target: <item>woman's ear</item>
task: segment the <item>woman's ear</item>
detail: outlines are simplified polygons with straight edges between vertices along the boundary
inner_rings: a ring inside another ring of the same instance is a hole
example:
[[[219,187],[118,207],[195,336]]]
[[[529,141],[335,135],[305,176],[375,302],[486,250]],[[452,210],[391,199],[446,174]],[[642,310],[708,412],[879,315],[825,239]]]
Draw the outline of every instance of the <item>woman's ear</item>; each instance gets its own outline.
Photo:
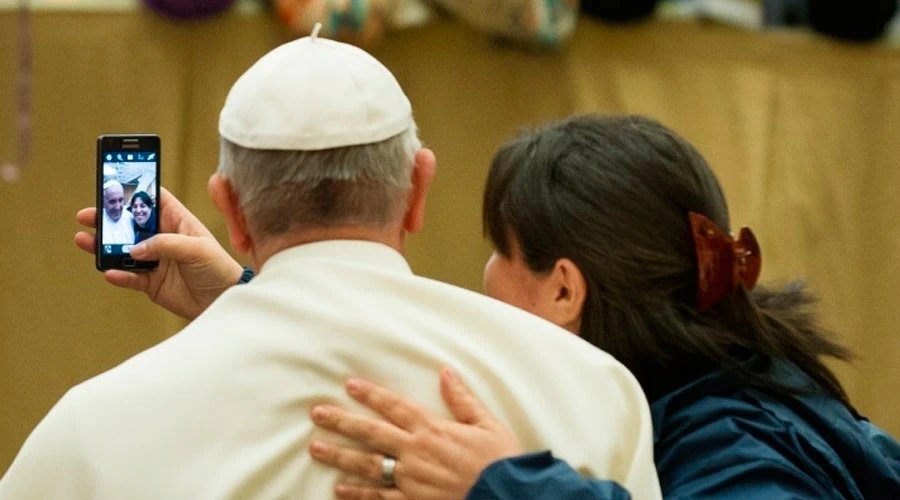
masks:
[[[545,285],[549,287],[548,292],[552,295],[551,306],[552,322],[578,335],[580,330],[583,309],[587,293],[587,286],[583,274],[574,262],[566,258],[557,260],[551,272],[546,278]]]

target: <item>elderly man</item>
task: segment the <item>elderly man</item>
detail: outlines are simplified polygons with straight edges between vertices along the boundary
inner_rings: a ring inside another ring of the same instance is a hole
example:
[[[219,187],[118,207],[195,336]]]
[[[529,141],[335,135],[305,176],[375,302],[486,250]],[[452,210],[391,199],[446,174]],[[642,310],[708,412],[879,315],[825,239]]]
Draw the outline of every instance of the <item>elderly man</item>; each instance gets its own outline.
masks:
[[[423,225],[426,194],[435,171],[435,155],[420,145],[408,100],[389,71],[365,52],[350,46],[312,37],[285,44],[263,57],[233,85],[220,116],[221,156],[219,170],[208,183],[212,200],[225,217],[233,249],[249,255],[258,274],[250,284],[227,289],[207,309],[204,292],[169,295],[176,287],[157,276],[110,272],[106,278],[121,284],[132,279],[154,288],[159,302],[189,316],[206,309],[181,333],[70,391],[35,429],[0,484],[0,498],[332,498],[337,472],[313,461],[306,451],[313,439],[327,437],[308,417],[311,407],[323,401],[361,410],[344,392],[344,381],[353,374],[384,382],[435,411],[446,411],[434,388],[440,366],[451,364],[528,449],[553,448],[584,474],[621,483],[636,498],[660,498],[652,453],[652,433],[647,402],[632,374],[611,357],[534,315],[475,293],[414,275],[402,255],[407,236]],[[183,217],[178,227],[193,235],[194,245],[217,250],[207,231],[164,191],[167,217]],[[383,482],[402,481],[402,463],[383,457]],[[237,281],[241,269],[226,257],[224,267],[201,271]],[[156,275],[182,272],[161,265]]]
[[[135,236],[132,213],[124,209],[124,186],[116,180],[111,180],[104,183],[103,190],[102,243],[112,245],[121,244],[134,244]]]

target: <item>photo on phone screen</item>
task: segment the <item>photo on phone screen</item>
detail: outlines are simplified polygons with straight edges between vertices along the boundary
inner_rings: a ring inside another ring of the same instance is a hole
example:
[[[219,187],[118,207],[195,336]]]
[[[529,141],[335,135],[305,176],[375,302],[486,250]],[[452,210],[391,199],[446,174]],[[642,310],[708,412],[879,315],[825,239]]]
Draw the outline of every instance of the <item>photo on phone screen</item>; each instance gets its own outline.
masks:
[[[159,142],[156,136],[104,136],[99,139],[98,156],[98,237],[97,268],[104,269],[148,270],[157,266],[155,262],[134,261],[129,254],[132,247],[157,233],[159,220]]]

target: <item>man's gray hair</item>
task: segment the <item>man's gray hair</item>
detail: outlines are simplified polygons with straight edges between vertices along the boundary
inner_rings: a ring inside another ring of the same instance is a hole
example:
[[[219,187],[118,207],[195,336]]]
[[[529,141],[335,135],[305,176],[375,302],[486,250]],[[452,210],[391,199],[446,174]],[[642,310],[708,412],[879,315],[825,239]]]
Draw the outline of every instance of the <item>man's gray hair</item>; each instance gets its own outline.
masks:
[[[359,225],[381,228],[401,219],[407,207],[407,194],[411,186],[411,176],[416,153],[422,148],[414,122],[406,131],[381,142],[316,151],[293,151],[248,149],[222,138],[218,171],[231,181],[254,236],[263,237],[281,234],[295,228],[328,227],[343,225]]]

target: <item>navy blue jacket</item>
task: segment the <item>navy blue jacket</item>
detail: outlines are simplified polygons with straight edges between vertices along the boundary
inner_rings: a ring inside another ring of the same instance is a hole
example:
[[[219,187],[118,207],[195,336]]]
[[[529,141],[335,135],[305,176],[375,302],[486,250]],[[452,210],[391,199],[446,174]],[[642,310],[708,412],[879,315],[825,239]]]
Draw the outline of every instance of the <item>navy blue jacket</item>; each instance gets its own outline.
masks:
[[[776,363],[769,367],[778,381],[808,391],[805,395],[774,397],[746,386],[725,371],[712,373],[661,398],[651,405],[655,443],[655,458],[664,497],[668,499],[900,499],[900,445],[887,434],[825,392],[797,367],[789,363]],[[614,482],[583,479],[565,463],[544,452],[496,462],[486,469],[468,495],[467,500],[536,500],[559,499],[588,500],[620,500],[629,498],[628,493]],[[761,359],[754,359],[753,365],[766,365]],[[604,429],[585,430],[600,433]]]

